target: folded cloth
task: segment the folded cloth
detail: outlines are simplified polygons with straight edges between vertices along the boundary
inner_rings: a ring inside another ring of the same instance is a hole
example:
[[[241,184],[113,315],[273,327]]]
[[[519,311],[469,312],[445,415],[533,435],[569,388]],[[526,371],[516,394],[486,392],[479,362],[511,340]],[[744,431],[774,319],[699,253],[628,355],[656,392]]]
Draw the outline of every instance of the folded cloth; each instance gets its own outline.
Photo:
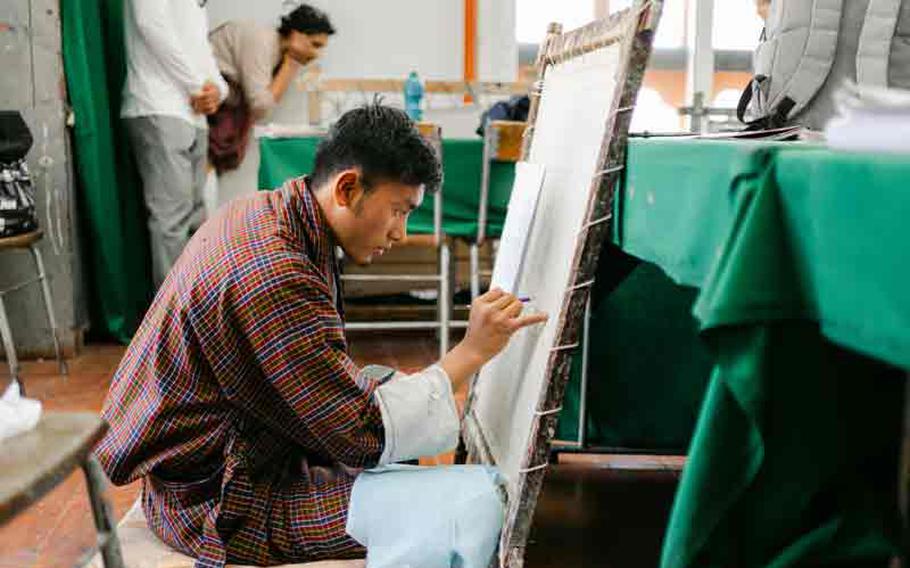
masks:
[[[846,83],[836,94],[840,114],[826,124],[825,135],[829,147],[839,150],[873,152],[910,153],[910,91],[900,89],[869,87]]]
[[[22,397],[20,393],[19,382],[13,381],[0,398],[0,440],[31,430],[36,426],[40,418],[42,407],[41,402]]]
[[[488,568],[496,549],[503,521],[503,479],[493,467],[474,465],[428,467],[389,465],[363,472],[354,483],[348,514],[347,533],[367,548],[367,568]]]

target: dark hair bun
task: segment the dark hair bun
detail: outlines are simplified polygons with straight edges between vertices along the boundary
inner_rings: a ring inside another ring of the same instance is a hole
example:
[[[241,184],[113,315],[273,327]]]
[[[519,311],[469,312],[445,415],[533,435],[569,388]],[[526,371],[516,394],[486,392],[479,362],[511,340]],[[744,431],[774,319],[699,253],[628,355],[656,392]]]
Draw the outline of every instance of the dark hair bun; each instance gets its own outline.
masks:
[[[287,36],[292,30],[311,35],[316,34],[322,34],[333,35],[335,30],[326,14],[320,10],[306,4],[302,4],[286,15],[281,17],[280,24],[278,31],[282,36]]]

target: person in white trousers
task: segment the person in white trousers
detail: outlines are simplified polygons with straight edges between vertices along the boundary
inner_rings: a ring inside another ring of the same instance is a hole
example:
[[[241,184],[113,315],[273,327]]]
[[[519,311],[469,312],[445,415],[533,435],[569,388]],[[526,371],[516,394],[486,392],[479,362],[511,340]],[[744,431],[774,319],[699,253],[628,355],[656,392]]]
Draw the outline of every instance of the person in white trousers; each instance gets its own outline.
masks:
[[[125,5],[125,39],[127,54],[127,74],[121,111],[132,146],[142,181],[144,198],[148,210],[153,276],[156,287],[162,283],[192,234],[204,220],[203,191],[208,139],[206,116],[215,112],[228,93],[228,88],[219,71],[208,40],[208,27],[204,5],[197,0],[126,0]]]

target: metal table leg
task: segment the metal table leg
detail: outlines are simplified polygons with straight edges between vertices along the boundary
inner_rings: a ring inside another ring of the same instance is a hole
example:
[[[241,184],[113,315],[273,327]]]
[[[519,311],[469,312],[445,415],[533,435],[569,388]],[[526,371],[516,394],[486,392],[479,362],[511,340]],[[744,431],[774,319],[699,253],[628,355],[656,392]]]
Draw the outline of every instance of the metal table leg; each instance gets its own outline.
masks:
[[[3,294],[0,292],[0,339],[3,345],[10,370],[12,380],[21,384],[19,380],[19,367],[17,358],[11,329],[9,323],[9,321],[3,300]]]
[[[41,254],[37,244],[32,244],[30,250],[33,256],[38,272],[38,276],[42,290],[47,315],[51,330],[59,371],[63,375],[68,373],[67,366],[62,354],[59,336],[60,336],[54,312],[50,290]]]
[[[98,535],[98,543],[105,568],[125,568],[115,526],[109,505],[104,496],[106,484],[106,478],[100,465],[94,457],[90,455],[82,465],[85,476],[95,524]]]
[[[590,347],[591,294],[588,292],[586,303],[583,322],[582,335],[581,358],[582,356],[579,396],[578,425],[577,435],[578,447],[584,449],[587,445],[586,419],[587,409],[588,381],[588,370]]]
[[[448,244],[443,237],[440,242],[438,255],[439,263],[439,278],[440,276],[437,310],[438,308],[439,332],[439,347],[440,359],[444,357],[449,350],[452,290],[451,285],[450,272],[451,266],[451,256]]]
[[[906,568],[910,568],[910,373],[907,373],[905,383],[905,400],[903,422],[903,431],[901,449],[899,477],[898,481],[899,505],[903,521],[904,537],[904,551],[900,565]]]

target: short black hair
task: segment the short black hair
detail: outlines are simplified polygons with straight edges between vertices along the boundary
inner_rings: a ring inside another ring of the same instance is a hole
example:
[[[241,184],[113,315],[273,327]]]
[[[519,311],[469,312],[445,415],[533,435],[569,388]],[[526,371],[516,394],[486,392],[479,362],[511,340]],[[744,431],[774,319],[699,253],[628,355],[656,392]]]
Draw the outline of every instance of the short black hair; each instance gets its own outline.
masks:
[[[297,31],[308,35],[321,34],[333,35],[335,30],[326,14],[320,10],[306,4],[302,4],[288,14],[282,17],[278,30],[279,34],[283,37],[287,37],[292,31]]]
[[[395,182],[413,186],[423,185],[428,193],[436,192],[442,180],[441,165],[435,149],[418,131],[413,121],[403,111],[374,102],[347,112],[338,119],[317,148],[312,176],[312,186],[317,188],[330,181],[332,176],[345,169],[360,168],[366,191],[379,182]]]

